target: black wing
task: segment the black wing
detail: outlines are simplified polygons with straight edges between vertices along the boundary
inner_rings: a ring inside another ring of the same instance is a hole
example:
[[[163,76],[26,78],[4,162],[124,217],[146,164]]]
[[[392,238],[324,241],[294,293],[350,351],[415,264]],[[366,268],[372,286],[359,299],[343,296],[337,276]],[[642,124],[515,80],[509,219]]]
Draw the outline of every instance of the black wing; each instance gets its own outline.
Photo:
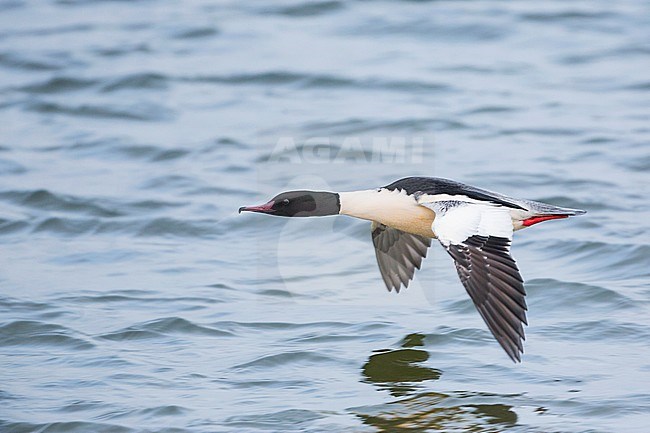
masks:
[[[513,361],[520,362],[525,338],[523,324],[527,325],[526,312],[525,291],[522,278],[516,265],[509,252],[510,240],[502,237],[473,235],[461,244],[451,244],[445,247],[454,260],[459,277],[483,319],[498,342]]]
[[[372,237],[378,264],[383,279],[389,291],[393,289],[399,292],[402,284],[407,287],[415,272],[415,268],[420,269],[422,259],[427,255],[427,250],[431,243],[431,239],[425,237],[404,232],[373,221],[372,228]]]
[[[489,191],[448,179],[432,177],[407,177],[396,181],[383,188],[390,190],[405,190],[409,195],[426,194],[434,195],[443,194],[454,196],[458,195],[468,197],[473,199],[498,204],[512,209],[527,210],[514,199],[495,192]]]

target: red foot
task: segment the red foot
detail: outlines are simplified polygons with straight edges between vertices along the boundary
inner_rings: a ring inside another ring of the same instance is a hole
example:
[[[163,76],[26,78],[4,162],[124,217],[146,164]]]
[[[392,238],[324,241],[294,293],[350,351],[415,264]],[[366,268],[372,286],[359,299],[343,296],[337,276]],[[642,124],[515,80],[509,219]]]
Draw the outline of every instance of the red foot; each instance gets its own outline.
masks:
[[[543,221],[555,219],[567,218],[570,215],[547,215],[543,216],[537,216],[526,219],[522,221],[523,226],[527,227]]]

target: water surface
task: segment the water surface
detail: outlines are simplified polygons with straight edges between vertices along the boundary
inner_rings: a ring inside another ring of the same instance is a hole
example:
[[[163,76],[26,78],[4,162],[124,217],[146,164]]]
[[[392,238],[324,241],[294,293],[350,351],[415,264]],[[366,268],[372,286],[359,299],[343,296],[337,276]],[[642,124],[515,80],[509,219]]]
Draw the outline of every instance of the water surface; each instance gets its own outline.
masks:
[[[549,3],[365,1],[79,2],[2,1],[0,5],[0,427],[3,432],[375,432],[472,431],[577,432],[644,431],[650,422],[650,304],[649,97],[650,11],[642,1]],[[412,286],[398,295],[386,292],[375,264],[368,224],[344,218],[290,221],[235,213],[240,205],[259,203],[279,191],[292,188],[350,190],[377,187],[409,174],[450,177],[507,194],[588,210],[585,217],[545,223],[516,235],[513,251],[527,284],[530,322],[522,365],[513,365],[491,337],[460,284],[448,255],[435,244]]]

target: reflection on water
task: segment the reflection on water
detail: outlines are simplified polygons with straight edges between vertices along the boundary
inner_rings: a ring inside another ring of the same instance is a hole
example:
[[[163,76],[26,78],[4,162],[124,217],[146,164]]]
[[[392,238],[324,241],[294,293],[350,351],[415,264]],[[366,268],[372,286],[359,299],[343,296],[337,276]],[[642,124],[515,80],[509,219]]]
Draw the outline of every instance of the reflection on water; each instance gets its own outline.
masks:
[[[428,361],[429,355],[425,350],[411,349],[410,347],[423,345],[424,334],[410,334],[405,338],[401,349],[392,350],[384,349],[376,351],[363,366],[364,381],[375,384],[379,389],[387,389],[394,396],[398,397],[413,393],[417,388],[416,384],[423,381],[439,379],[442,374],[440,370],[423,366],[416,364]]]
[[[382,349],[371,355],[363,367],[363,381],[374,384],[379,391],[387,390],[396,400],[383,404],[349,409],[366,425],[374,427],[378,432],[449,431],[455,429],[478,432],[498,432],[517,423],[517,416],[510,405],[495,402],[513,397],[470,392],[441,393],[428,391],[416,393],[421,382],[439,380],[443,371],[421,365],[429,359],[427,351],[411,348],[424,345],[425,334],[409,334],[404,339],[399,349]]]
[[[446,431],[497,432],[516,425],[518,418],[511,406],[499,403],[482,403],[482,401],[498,400],[501,396],[461,393],[447,394],[432,392],[425,392],[411,397],[380,405],[355,408],[351,410],[365,424],[373,427],[380,432]]]

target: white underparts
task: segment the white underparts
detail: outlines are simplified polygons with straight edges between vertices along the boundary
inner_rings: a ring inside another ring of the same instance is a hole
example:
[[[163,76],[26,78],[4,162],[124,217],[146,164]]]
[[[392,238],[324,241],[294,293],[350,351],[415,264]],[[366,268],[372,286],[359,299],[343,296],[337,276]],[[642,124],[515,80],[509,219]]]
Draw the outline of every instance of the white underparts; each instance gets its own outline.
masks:
[[[476,204],[471,202],[449,201],[440,201],[442,202],[422,203],[422,206],[426,206],[435,211],[436,217],[433,228],[438,238],[443,245],[447,246],[451,244],[461,244],[468,238],[475,235],[482,236],[494,236],[512,239],[513,227],[511,217],[508,208],[488,203]]]

